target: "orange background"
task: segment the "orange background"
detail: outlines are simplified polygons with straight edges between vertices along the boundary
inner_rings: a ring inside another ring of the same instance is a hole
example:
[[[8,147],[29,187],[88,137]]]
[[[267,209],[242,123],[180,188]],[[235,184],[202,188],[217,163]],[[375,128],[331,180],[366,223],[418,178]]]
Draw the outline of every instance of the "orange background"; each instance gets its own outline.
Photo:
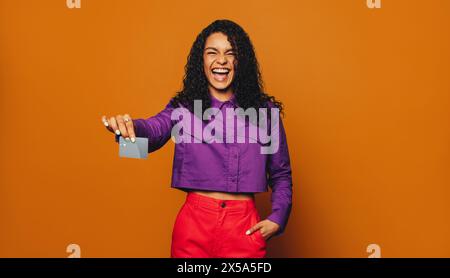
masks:
[[[240,23],[251,36],[259,58],[267,91],[285,102],[286,112],[285,122],[292,160],[294,184],[294,201],[292,214],[285,235],[269,241],[268,257],[367,257],[366,247],[372,243],[380,245],[382,257],[450,257],[449,91],[449,52],[450,0],[382,0],[382,9],[368,9],[365,0],[338,1],[326,0],[282,1],[157,1],[81,0],[81,9],[67,9],[65,0],[32,1],[24,0],[0,0],[0,114],[2,134],[0,138],[0,257],[67,257],[66,246],[73,242],[81,246],[81,257],[169,257],[173,221],[184,199],[184,193],[170,188],[173,142],[149,156],[148,160],[120,159],[113,135],[107,132],[101,122],[101,116],[129,113],[136,118],[148,117],[160,111],[180,86],[187,54],[197,34],[214,19],[227,18]],[[269,192],[256,198],[263,218],[270,212]]]

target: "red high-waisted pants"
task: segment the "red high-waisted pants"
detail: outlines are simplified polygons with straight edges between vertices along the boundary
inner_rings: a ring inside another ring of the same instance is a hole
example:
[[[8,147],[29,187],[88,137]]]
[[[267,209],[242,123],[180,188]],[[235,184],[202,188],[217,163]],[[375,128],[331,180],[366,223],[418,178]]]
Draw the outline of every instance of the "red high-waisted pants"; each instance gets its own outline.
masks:
[[[172,258],[263,258],[266,254],[266,241],[258,230],[250,235],[246,235],[246,231],[261,220],[256,208],[254,200],[221,200],[201,195],[193,192],[189,192],[183,205],[176,218],[172,234],[171,255]]]

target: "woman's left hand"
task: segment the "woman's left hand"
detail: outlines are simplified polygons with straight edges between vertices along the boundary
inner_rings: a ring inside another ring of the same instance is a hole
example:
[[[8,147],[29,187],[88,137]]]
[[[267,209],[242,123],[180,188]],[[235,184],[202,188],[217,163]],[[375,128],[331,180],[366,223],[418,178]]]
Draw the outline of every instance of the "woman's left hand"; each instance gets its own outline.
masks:
[[[245,234],[249,235],[258,230],[259,230],[264,239],[267,240],[271,237],[279,230],[280,226],[276,223],[267,219],[266,219],[259,222],[249,229]]]

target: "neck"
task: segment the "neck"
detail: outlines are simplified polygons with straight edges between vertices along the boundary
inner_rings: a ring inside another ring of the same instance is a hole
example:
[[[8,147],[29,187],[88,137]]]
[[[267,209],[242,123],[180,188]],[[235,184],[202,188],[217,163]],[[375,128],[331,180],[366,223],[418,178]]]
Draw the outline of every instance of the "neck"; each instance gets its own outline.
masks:
[[[209,90],[210,94],[218,100],[223,102],[229,100],[233,96],[233,92],[231,88],[229,88],[223,91],[218,90],[214,88],[210,87]]]

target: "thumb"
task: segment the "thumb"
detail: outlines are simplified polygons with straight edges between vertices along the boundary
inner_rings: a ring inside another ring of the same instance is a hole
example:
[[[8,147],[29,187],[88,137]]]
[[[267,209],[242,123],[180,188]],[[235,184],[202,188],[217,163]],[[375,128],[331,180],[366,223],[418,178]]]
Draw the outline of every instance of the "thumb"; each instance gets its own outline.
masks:
[[[249,235],[256,231],[260,229],[262,225],[261,226],[261,222],[260,222],[256,224],[248,230],[246,231],[246,235]]]

